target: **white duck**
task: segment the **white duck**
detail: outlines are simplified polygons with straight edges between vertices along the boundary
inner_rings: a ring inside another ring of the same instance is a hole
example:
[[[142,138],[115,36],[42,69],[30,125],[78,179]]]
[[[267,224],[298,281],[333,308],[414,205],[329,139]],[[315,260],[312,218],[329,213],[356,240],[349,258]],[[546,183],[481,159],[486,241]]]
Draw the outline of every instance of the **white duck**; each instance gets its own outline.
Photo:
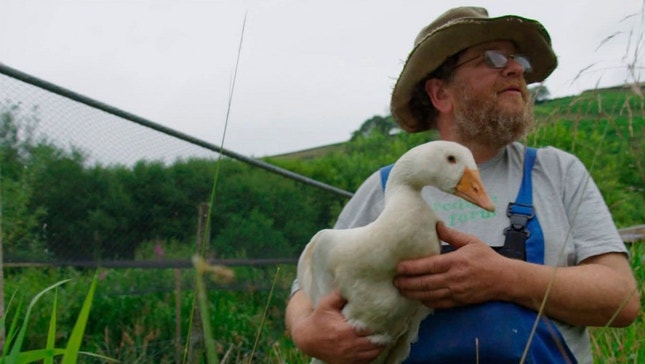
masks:
[[[396,163],[392,169],[386,186],[384,210],[376,220],[363,227],[341,230],[324,229],[318,232],[306,246],[299,259],[297,277],[302,288],[315,306],[322,297],[336,288],[347,301],[342,311],[349,324],[358,329],[366,329],[373,333],[369,337],[372,342],[384,345],[385,349],[373,363],[400,363],[408,356],[411,343],[416,340],[419,324],[432,311],[421,303],[401,296],[393,284],[397,262],[440,253],[440,243],[436,231],[437,216],[421,195],[422,187],[429,185],[461,197],[489,211],[494,211],[494,207],[481,182],[475,161],[470,151],[465,147],[453,142],[443,141],[432,141],[409,150]]]

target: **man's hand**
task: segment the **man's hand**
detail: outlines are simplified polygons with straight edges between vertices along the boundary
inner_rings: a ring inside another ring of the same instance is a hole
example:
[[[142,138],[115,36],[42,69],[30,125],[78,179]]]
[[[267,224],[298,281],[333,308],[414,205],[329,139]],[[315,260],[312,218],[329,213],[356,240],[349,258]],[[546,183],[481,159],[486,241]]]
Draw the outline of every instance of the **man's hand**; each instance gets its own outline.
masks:
[[[397,276],[394,281],[395,286],[400,290],[401,294],[411,299],[419,300],[429,307],[436,308],[447,308],[482,302],[498,298],[500,278],[504,271],[504,263],[509,259],[500,255],[474,235],[466,234],[450,228],[441,222],[437,224],[437,232],[440,239],[454,246],[457,250],[449,253],[400,262],[397,267]]]
[[[372,343],[367,338],[368,332],[356,332],[354,328],[348,325],[341,311],[346,302],[339,292],[335,291],[322,298],[317,306],[310,314],[303,317],[293,324],[291,328],[291,334],[295,344],[307,355],[318,358],[329,364],[344,363],[369,363],[380,354],[382,347]],[[301,290],[291,298],[290,305],[308,300]]]

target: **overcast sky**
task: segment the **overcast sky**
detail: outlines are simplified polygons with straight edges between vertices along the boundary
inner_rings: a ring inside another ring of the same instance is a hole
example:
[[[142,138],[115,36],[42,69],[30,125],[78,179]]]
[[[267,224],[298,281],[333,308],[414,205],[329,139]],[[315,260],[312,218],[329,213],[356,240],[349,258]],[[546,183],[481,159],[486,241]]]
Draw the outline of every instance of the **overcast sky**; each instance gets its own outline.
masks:
[[[242,33],[243,37],[238,72],[224,144],[225,148],[250,156],[260,157],[344,141],[367,119],[375,115],[387,115],[391,90],[418,31],[447,9],[459,5],[485,5],[492,17],[514,14],[540,20],[550,33],[560,65],[545,83],[553,97],[572,95],[597,86],[609,86],[635,81],[627,69],[635,62],[639,80],[643,82],[644,51],[643,0],[589,1],[543,0],[538,1],[494,0],[484,2],[436,0],[270,0],[244,1],[222,0],[119,0],[0,0],[0,62],[37,77],[172,128],[219,145],[223,136],[228,101]]]

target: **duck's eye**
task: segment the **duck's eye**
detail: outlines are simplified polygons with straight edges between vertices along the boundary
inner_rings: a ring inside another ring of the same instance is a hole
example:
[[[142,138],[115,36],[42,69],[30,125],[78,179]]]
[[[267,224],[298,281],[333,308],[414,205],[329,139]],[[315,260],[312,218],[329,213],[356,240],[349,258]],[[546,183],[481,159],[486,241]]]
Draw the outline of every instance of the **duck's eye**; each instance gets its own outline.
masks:
[[[448,155],[447,158],[448,163],[453,164],[457,163],[456,162],[456,157],[452,155]]]

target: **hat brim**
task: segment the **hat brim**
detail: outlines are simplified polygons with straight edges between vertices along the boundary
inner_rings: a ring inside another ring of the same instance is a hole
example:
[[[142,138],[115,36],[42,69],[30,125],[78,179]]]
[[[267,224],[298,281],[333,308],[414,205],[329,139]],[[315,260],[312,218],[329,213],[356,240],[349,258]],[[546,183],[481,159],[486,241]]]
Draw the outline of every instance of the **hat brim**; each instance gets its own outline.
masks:
[[[537,21],[514,16],[504,16],[496,18],[483,18],[461,19],[447,24],[435,30],[422,39],[410,53],[392,93],[391,106],[392,115],[402,128],[409,132],[417,132],[429,129],[428,121],[420,121],[415,118],[410,110],[409,105],[415,85],[436,69],[451,56],[465,49],[478,44],[498,40],[508,40],[513,42],[518,49],[518,53],[528,56],[532,65],[532,72],[524,74],[527,83],[541,82],[553,72],[557,65],[557,59],[551,47],[550,37],[542,25]]]

